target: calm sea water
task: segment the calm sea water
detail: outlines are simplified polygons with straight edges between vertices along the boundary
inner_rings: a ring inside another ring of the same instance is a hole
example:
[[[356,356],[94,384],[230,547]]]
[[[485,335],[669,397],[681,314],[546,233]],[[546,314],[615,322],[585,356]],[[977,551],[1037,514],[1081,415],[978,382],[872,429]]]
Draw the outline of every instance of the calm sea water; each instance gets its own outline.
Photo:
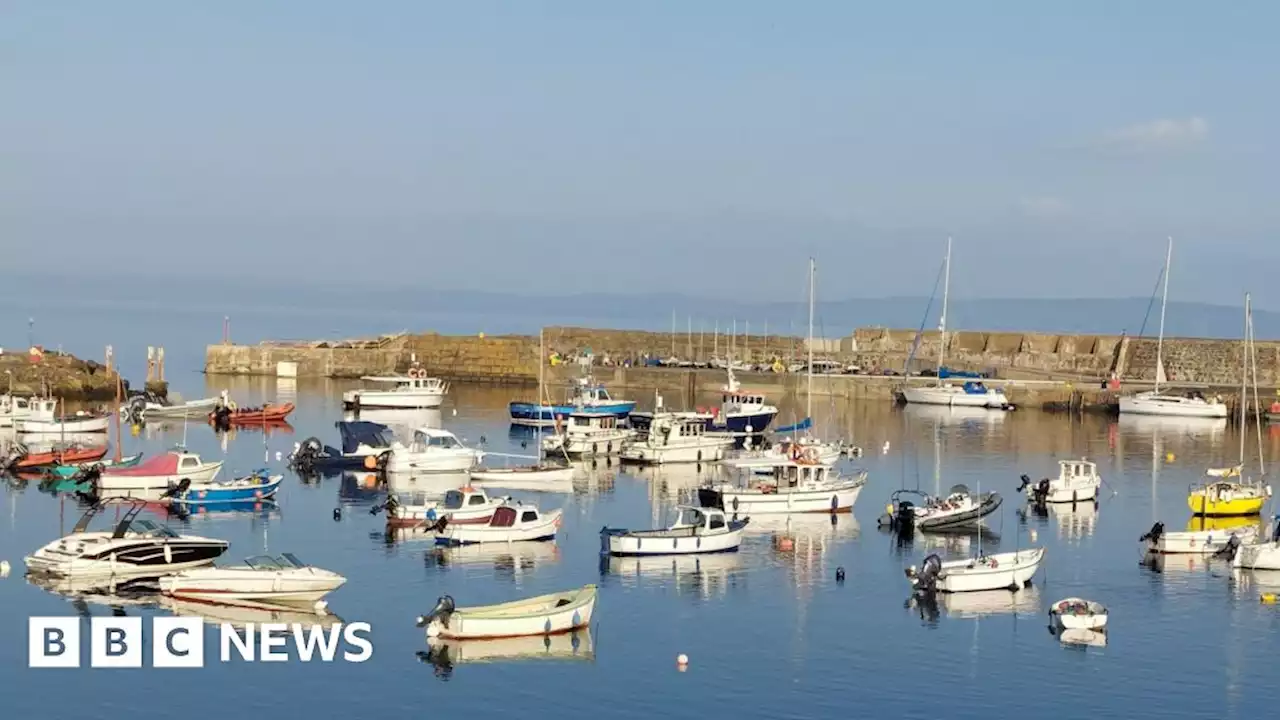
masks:
[[[1156,519],[1177,530],[1189,520],[1184,491],[1211,465],[1233,462],[1239,445],[1224,426],[1091,419],[1081,422],[1029,411],[1003,415],[814,402],[820,424],[852,436],[865,447],[870,480],[852,517],[759,518],[738,555],[600,562],[598,532],[603,525],[648,527],[661,522],[701,477],[692,467],[633,472],[613,467],[584,469],[571,494],[512,494],[567,513],[556,543],[442,552],[418,538],[388,538],[368,508],[383,496],[361,473],[306,483],[288,474],[277,510],[191,518],[184,530],[231,541],[228,563],[261,552],[289,552],[345,575],[350,582],[330,596],[331,610],[348,622],[371,623],[374,657],[363,664],[209,662],[203,670],[27,670],[26,623],[29,615],[167,615],[173,611],[99,597],[78,604],[24,580],[21,557],[70,529],[79,514],[73,503],[18,484],[0,489],[0,557],[14,564],[14,574],[0,582],[0,714],[6,717],[163,718],[179,712],[193,720],[289,713],[326,717],[418,713],[493,717],[513,712],[571,718],[736,715],[755,718],[898,717],[1011,717],[1050,712],[1056,717],[1248,717],[1269,711],[1280,698],[1272,662],[1280,643],[1280,608],[1259,603],[1262,588],[1280,589],[1280,578],[1236,577],[1223,566],[1173,559],[1159,573],[1139,566],[1138,538]],[[933,613],[909,606],[902,569],[932,552],[961,555],[978,551],[978,536],[919,537],[907,548],[876,528],[890,492],[903,486],[942,491],[957,483],[1005,494],[1006,504],[989,520],[983,550],[1047,546],[1047,560],[1030,590],[945,597]],[[594,582],[601,586],[595,624],[565,659],[547,656],[540,638],[512,646],[513,660],[457,663],[448,671],[419,660],[427,644],[413,620],[447,592],[461,605],[499,602]],[[258,467],[312,434],[335,444],[341,383],[237,379],[229,387],[242,404],[283,396],[298,403],[290,432],[243,431],[220,439],[205,425],[147,431],[125,439],[125,452],[156,453],[180,441],[206,456],[225,458],[230,473]],[[1023,471],[1037,478],[1056,471],[1056,460],[1083,455],[1097,460],[1107,484],[1100,504],[1023,517],[1013,491]],[[423,418],[500,452],[529,452],[505,422],[510,390],[459,386],[438,414]],[[1112,608],[1111,631],[1106,647],[1065,647],[1047,631],[1047,605],[1072,594],[1100,600]],[[227,383],[184,374],[178,389],[189,397],[218,391]],[[1280,440],[1269,434],[1263,443],[1270,459]],[[680,652],[692,659],[684,672],[674,662]]]

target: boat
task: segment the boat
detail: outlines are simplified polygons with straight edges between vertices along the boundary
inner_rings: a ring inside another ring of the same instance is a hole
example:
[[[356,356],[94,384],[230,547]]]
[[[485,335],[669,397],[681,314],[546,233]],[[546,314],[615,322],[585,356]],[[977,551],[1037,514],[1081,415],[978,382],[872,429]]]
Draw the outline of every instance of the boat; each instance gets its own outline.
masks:
[[[495,510],[510,501],[510,497],[490,497],[484,489],[468,485],[458,489],[451,489],[440,496],[421,491],[412,493],[389,493],[385,502],[370,509],[371,515],[383,510],[387,516],[387,525],[391,528],[434,527],[442,519],[447,518],[449,523],[457,525],[470,524],[486,524],[492,519]]]
[[[169,403],[163,402],[157,397],[146,395],[136,395],[119,408],[120,415],[135,422],[146,422],[160,420],[204,420],[220,401],[226,402],[225,390],[221,396],[183,402]]]
[[[157,489],[165,490],[185,479],[197,486],[212,483],[222,468],[223,461],[205,463],[199,455],[188,452],[184,449],[174,449],[130,467],[104,467],[94,483],[100,497],[120,491]]]
[[[1082,458],[1078,460],[1059,460],[1059,476],[1055,479],[1044,478],[1034,485],[1026,473],[1021,476],[1021,484],[1015,492],[1024,492],[1028,500],[1036,504],[1053,503],[1070,503],[1096,500],[1102,481],[1095,462]]]
[[[763,434],[779,412],[777,407],[766,403],[762,393],[743,390],[731,367],[727,369],[728,381],[721,389],[722,395],[720,407],[698,412],[697,417],[706,418],[709,431],[731,433],[739,437]],[[629,424],[642,433],[647,430],[656,418],[663,413],[660,407],[651,412],[636,411],[629,414]]]
[[[1148,532],[1139,538],[1146,552],[1160,554],[1186,554],[1213,555],[1222,552],[1232,545],[1250,544],[1256,541],[1259,532],[1255,524],[1225,529],[1210,529],[1166,532],[1163,523],[1157,521]]]
[[[69,417],[57,417],[56,413],[58,402],[55,398],[31,398],[27,415],[14,421],[18,433],[24,435],[45,435],[63,433],[107,433],[110,416],[80,411]]]
[[[94,467],[99,469],[114,468],[126,468],[138,466],[144,453],[136,453],[136,454],[115,460],[107,460],[97,459],[90,461],[75,461],[68,463],[55,465],[45,469],[49,474],[58,478],[72,478],[84,472],[87,468]]]
[[[814,459],[803,459],[775,467],[773,476],[752,483],[714,482],[698,489],[698,504],[705,508],[716,508],[729,512],[735,517],[749,517],[756,514],[779,513],[850,513],[866,481],[867,473],[861,469],[848,478],[843,477],[830,465],[820,464]]]
[[[65,577],[157,577],[174,572],[210,564],[228,550],[229,544],[224,540],[179,534],[170,529],[138,516],[147,506],[146,501],[110,499],[93,504],[66,536],[49,543],[24,559],[31,574]],[[89,525],[106,507],[121,506],[127,507],[112,531],[88,531]]]
[[[1194,515],[1212,517],[1239,516],[1258,516],[1271,494],[1271,488],[1255,482],[1241,482],[1231,479],[1240,477],[1241,467],[1221,469],[1209,469],[1208,475],[1222,479],[1204,484],[1192,486],[1188,493],[1188,504]]]
[[[270,475],[268,469],[262,468],[248,475],[229,480],[193,483],[184,478],[165,492],[173,502],[188,505],[218,504],[236,502],[257,502],[275,497],[283,480],[283,475]]]
[[[1180,393],[1160,390],[1167,381],[1163,361],[1163,347],[1169,279],[1173,240],[1169,238],[1163,277],[1163,289],[1156,357],[1155,381],[1153,390],[1120,396],[1119,401],[1119,411],[1121,415],[1154,415],[1201,418],[1227,418],[1229,409],[1220,398],[1207,399],[1198,391]]]
[[[893,492],[885,516],[880,517],[879,524],[908,533],[914,528],[924,531],[944,531],[976,525],[980,520],[996,511],[1002,505],[1002,498],[998,493],[990,492],[972,495],[966,485],[958,484],[952,487],[945,498],[936,498],[920,491],[903,489]],[[921,499],[919,505],[903,498],[915,495]]]
[[[601,553],[623,556],[678,555],[737,551],[741,543],[744,527],[749,523],[749,519],[733,520],[726,518],[723,510],[679,505],[677,520],[666,529],[643,530],[631,530],[605,527],[601,531]]]
[[[619,454],[627,443],[632,441],[639,435],[635,429],[621,426],[619,418],[611,413],[583,410],[568,413],[564,421],[555,420],[555,434],[542,439],[542,448],[545,453],[562,453],[572,458],[587,458],[613,456]]]
[[[0,428],[11,428],[16,427],[17,422],[31,416],[31,404],[37,399],[19,397],[8,394],[0,394]]]
[[[380,460],[391,448],[395,436],[387,425],[368,421],[340,421],[335,423],[341,438],[341,448],[324,445],[317,437],[311,437],[296,445],[289,457],[290,466],[304,473],[335,469],[349,469],[365,467],[371,464],[376,468]]]
[[[915,591],[924,593],[939,592],[947,593],[992,590],[1006,588],[1014,592],[1028,585],[1039,567],[1045,553],[1045,548],[1032,548],[1013,552],[986,555],[944,562],[938,555],[932,554],[925,558],[922,568],[917,569],[914,565],[906,569],[905,573]]]
[[[453,598],[447,595],[439,598],[437,605],[430,613],[417,619],[417,626],[425,629],[428,638],[454,639],[486,639],[552,635],[589,627],[596,602],[597,590],[593,584],[576,589],[490,606],[456,607]]]
[[[944,294],[939,325],[939,350],[936,374],[936,381],[933,385],[907,386],[902,389],[902,397],[907,404],[971,407],[1004,410],[1013,409],[1003,389],[989,387],[978,379],[970,379],[960,385],[944,381],[945,375],[944,361],[948,338],[946,324],[949,301],[949,284],[951,264],[951,238],[948,238],[945,266]]]
[[[160,578],[159,585],[162,593],[173,597],[218,600],[273,600],[293,602],[305,601],[314,602],[345,584],[346,578],[334,572],[302,563],[291,552],[275,556],[261,555],[248,558],[243,566],[214,566],[187,570]]]
[[[1257,539],[1247,543],[1243,542],[1234,548],[1231,559],[1233,568],[1257,570],[1280,571],[1280,514],[1273,518],[1271,534],[1269,540]]]
[[[564,404],[551,405],[541,402],[534,403],[514,401],[508,405],[512,424],[531,427],[552,427],[557,417],[562,418],[580,410],[612,414],[619,418],[627,418],[635,408],[637,402],[628,400],[621,400],[613,398],[602,384],[596,383],[593,377],[587,375],[576,380]],[[546,362],[545,357],[541,357],[539,363]]]
[[[1056,602],[1051,608],[1049,614],[1059,629],[1064,630],[1085,630],[1099,632],[1105,629],[1108,618],[1108,609],[1098,602],[1072,597]]]
[[[238,408],[234,402],[228,401],[217,405],[214,410],[208,413],[208,421],[217,428],[224,429],[235,426],[246,426],[276,424],[285,422],[286,418],[295,408],[294,403],[285,403],[281,404],[267,403],[259,407]]]
[[[484,455],[482,451],[465,446],[458,437],[448,430],[436,428],[420,427],[413,432],[413,438],[407,446],[397,440],[393,441],[383,465],[388,472],[402,473],[406,472],[417,473],[469,471],[477,467]]]
[[[532,660],[577,660],[594,661],[593,640],[588,626],[578,630],[541,637],[527,636],[506,638],[462,640],[431,637],[427,639],[428,650],[418,655],[421,660],[432,665],[442,674],[450,673],[454,665]]]
[[[95,462],[101,460],[108,451],[107,445],[91,446],[73,445],[35,452],[30,451],[26,445],[20,443],[11,447],[8,456],[0,461],[0,468],[15,471],[61,465],[69,465]]]
[[[621,461],[645,464],[688,463],[716,462],[722,459],[736,440],[731,434],[709,432],[706,420],[686,418],[674,413],[659,413],[653,420],[647,431],[623,449],[620,455]]]
[[[509,501],[494,510],[489,522],[470,524],[454,524],[448,517],[442,518],[436,522],[436,545],[462,545],[475,543],[539,541],[553,540],[561,524],[563,511],[558,509],[544,513],[534,506]]]
[[[439,378],[429,377],[425,369],[419,368],[415,362],[405,375],[377,376],[365,376],[360,379],[366,382],[394,385],[391,389],[381,390],[359,389],[343,392],[343,407],[354,409],[367,408],[401,408],[416,409],[440,407],[449,389],[449,383]]]

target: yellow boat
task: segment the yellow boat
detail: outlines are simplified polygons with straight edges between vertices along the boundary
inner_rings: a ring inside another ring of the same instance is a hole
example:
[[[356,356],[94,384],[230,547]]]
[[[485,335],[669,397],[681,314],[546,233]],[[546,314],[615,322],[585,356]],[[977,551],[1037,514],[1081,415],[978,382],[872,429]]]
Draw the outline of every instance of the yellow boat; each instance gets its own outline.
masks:
[[[1195,488],[1189,493],[1188,504],[1193,514],[1200,516],[1246,516],[1259,515],[1270,494],[1270,488],[1252,484],[1246,484],[1233,481],[1219,481]]]

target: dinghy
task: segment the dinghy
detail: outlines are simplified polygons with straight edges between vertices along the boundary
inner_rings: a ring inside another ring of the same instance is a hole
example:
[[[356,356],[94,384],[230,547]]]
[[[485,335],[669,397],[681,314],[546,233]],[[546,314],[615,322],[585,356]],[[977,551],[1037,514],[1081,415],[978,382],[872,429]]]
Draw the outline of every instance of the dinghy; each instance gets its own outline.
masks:
[[[1096,500],[1102,482],[1095,463],[1083,458],[1079,460],[1059,460],[1059,476],[1055,479],[1045,478],[1033,485],[1028,475],[1023,474],[1017,492],[1025,492],[1027,499],[1037,504],[1054,503],[1069,503]]]
[[[1202,530],[1165,532],[1163,523],[1158,522],[1138,540],[1144,545],[1144,550],[1149,553],[1168,554],[1188,554],[1211,555],[1224,551],[1232,544],[1241,545],[1253,543],[1258,538],[1258,528],[1254,525],[1249,525],[1227,529],[1208,529]]]
[[[330,571],[301,563],[291,552],[276,556],[262,555],[248,558],[243,566],[218,566],[186,570],[160,579],[159,584],[162,593],[178,598],[244,600],[273,600],[290,602],[317,601],[347,582],[344,577]]]
[[[545,541],[554,539],[562,518],[562,510],[555,510],[543,513],[536,507],[517,502],[504,504],[493,511],[493,515],[487,523],[473,524],[453,524],[448,517],[442,518],[436,522],[436,543],[443,545],[461,545],[475,543],[500,542]]]
[[[1063,630],[1078,630],[1101,631],[1105,628],[1108,618],[1108,609],[1100,603],[1073,597],[1059,601],[1052,606],[1049,613],[1056,625]]]
[[[917,592],[967,592],[1006,588],[1014,592],[1028,584],[1037,571],[1045,552],[1045,548],[1033,548],[1019,551],[944,562],[936,554],[928,556],[919,570],[913,565],[904,572]]]
[[[195,484],[183,479],[166,491],[164,496],[172,498],[174,502],[189,505],[215,504],[233,502],[256,502],[274,497],[278,491],[283,479],[282,475],[270,475],[268,469],[262,468],[249,475],[229,480]]]
[[[1272,531],[1269,540],[1257,540],[1253,542],[1243,543],[1234,548],[1231,560],[1233,568],[1274,571],[1280,571],[1280,514],[1273,519]]]
[[[676,522],[666,529],[632,531],[606,527],[601,530],[601,553],[624,556],[639,555],[672,555],[737,551],[741,543],[743,531],[749,520],[728,520],[722,510],[679,506],[679,512]]]
[[[996,511],[1002,505],[1002,497],[997,493],[990,492],[972,496],[966,485],[954,485],[945,499],[938,499],[916,490],[900,490],[893,493],[885,515],[879,521],[880,526],[886,526],[908,533],[913,527],[924,531],[936,531],[951,530],[976,525],[980,520]],[[923,500],[918,506],[903,497],[908,495],[919,495]]]
[[[427,615],[417,618],[417,626],[424,628],[428,638],[455,639],[486,639],[559,634],[590,626],[596,599],[596,586],[592,584],[573,590],[488,606],[456,607],[453,598],[447,595],[440,598],[436,607]]]

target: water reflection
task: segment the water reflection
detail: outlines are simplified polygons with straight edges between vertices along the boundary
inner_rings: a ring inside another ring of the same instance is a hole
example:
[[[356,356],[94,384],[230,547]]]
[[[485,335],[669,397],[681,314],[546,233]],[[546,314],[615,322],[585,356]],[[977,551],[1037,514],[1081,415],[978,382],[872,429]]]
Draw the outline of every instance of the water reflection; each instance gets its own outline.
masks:
[[[1106,647],[1109,636],[1105,633],[1082,629],[1068,629],[1058,632],[1058,639],[1064,648],[1073,649],[1085,649],[1091,647]]]
[[[1123,414],[1118,416],[1116,426],[1122,434],[1160,438],[1164,440],[1194,440],[1208,443],[1215,446],[1222,443],[1227,427],[1227,418],[1190,418]]]
[[[1039,615],[1042,611],[1040,589],[1035,584],[1015,592],[1004,590],[958,593],[938,593],[938,601],[941,608],[947,615],[959,618],[969,618],[1001,614],[1028,615]]]
[[[249,625],[260,625],[264,623],[298,624],[308,628],[313,626],[325,628],[345,623],[341,617],[325,609],[319,613],[312,604],[289,604],[280,602],[226,601],[218,602],[182,599],[160,596],[158,600],[160,607],[177,616],[200,617],[206,624],[215,625],[226,623],[238,629],[245,629]]]
[[[555,542],[516,542],[511,543],[479,544],[432,548],[425,553],[425,565],[441,572],[447,572],[454,569],[468,572],[490,570],[495,579],[518,583],[536,570],[560,562],[560,551]]]
[[[385,499],[386,485],[377,473],[361,471],[343,471],[341,475],[341,481],[339,489],[339,498],[344,504],[356,506],[370,506],[381,502]]]
[[[589,627],[573,632],[554,635],[507,638],[487,640],[456,640],[432,638],[427,639],[428,651],[418,651],[417,656],[420,661],[432,665],[437,677],[446,680],[451,677],[454,666],[466,664],[542,660],[576,660],[593,662],[595,658],[594,644]]]
[[[449,491],[468,485],[471,476],[466,472],[449,472],[416,474],[400,473],[390,473],[386,475],[385,488],[388,493],[408,495],[420,495],[434,497],[442,496]],[[370,475],[376,477],[374,473],[366,473]]]
[[[1077,503],[1047,503],[1047,513],[1055,521],[1058,539],[1070,541],[1078,541],[1085,537],[1091,536],[1094,532],[1099,510],[1099,505],[1092,501]]]
[[[910,422],[923,421],[942,426],[968,426],[976,428],[998,426],[1004,423],[1006,412],[973,407],[956,407],[908,404],[901,410]]]
[[[677,593],[697,595],[703,599],[723,595],[732,587],[737,587],[740,582],[745,582],[745,565],[743,552],[713,554],[624,557],[605,555],[600,555],[600,571],[603,576],[615,576],[625,587],[636,587],[671,586]]]
[[[392,428],[399,437],[410,437],[413,430],[420,428],[443,428],[443,413],[439,408],[427,409],[384,409],[364,408],[358,411],[348,410],[343,412],[343,421],[362,421],[378,423]]]

